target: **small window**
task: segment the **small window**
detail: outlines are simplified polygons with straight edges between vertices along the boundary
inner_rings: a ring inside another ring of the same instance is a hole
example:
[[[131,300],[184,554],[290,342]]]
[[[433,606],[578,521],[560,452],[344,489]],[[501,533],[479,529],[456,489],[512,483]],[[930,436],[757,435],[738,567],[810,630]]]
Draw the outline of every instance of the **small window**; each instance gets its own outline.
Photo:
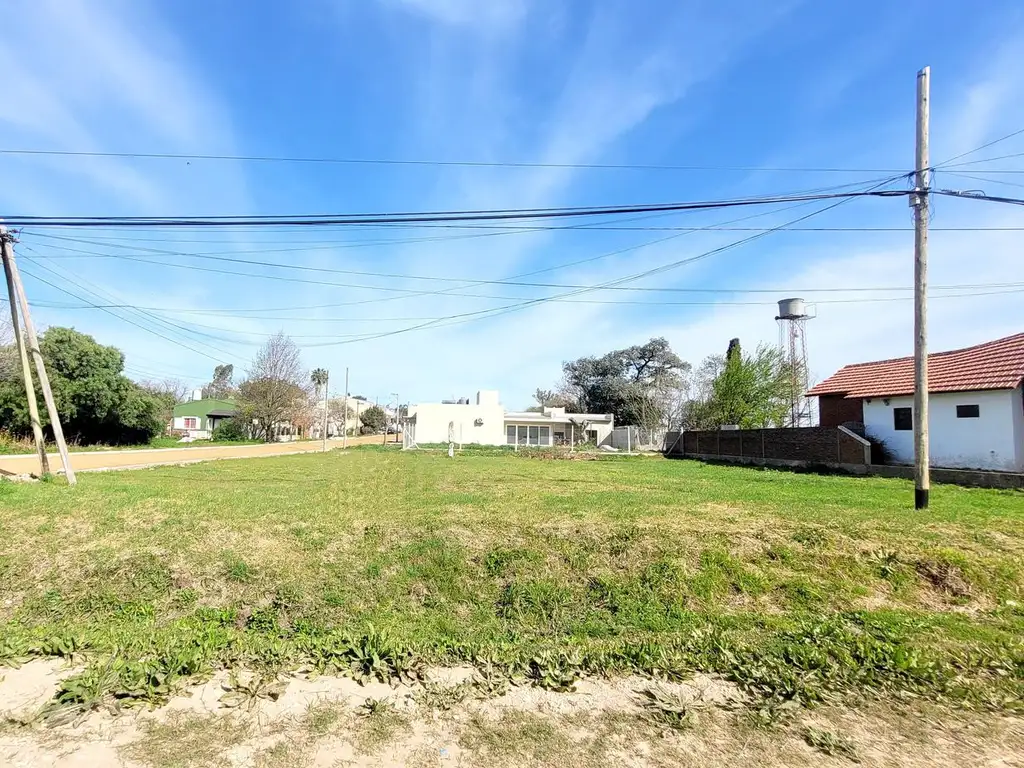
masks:
[[[516,445],[516,425],[507,425],[506,430],[506,445]]]
[[[956,414],[957,418],[980,418],[980,410],[979,405],[974,404],[972,405],[956,405]]]
[[[184,417],[184,429],[198,429],[197,422],[198,421],[196,417]]]
[[[895,431],[908,431],[913,429],[913,421],[912,408],[908,407],[898,407],[893,409],[894,427]]]

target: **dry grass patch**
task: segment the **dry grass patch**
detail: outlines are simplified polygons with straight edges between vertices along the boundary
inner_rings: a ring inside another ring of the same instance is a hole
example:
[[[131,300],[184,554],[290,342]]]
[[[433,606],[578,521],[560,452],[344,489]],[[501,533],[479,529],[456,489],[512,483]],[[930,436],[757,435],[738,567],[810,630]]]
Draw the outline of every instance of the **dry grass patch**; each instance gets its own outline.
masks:
[[[252,734],[252,724],[242,719],[230,716],[217,717],[201,716],[189,713],[171,713],[164,719],[147,721],[141,738],[122,749],[124,756],[153,768],[214,768],[231,765],[227,752],[245,741]]]

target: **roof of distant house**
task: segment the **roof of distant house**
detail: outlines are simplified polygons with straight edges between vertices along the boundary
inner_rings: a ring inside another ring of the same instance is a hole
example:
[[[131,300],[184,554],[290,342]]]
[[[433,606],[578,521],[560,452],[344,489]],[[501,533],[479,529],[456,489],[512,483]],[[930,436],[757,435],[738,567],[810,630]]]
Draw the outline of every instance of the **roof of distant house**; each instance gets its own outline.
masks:
[[[946,392],[1007,389],[1016,388],[1024,379],[1024,332],[1000,339],[961,349],[928,355],[929,392]],[[808,396],[839,395],[853,399],[909,395],[914,393],[914,361],[912,356],[880,361],[847,365],[808,391]]]
[[[174,417],[189,416],[220,416],[226,413],[234,413],[237,409],[235,402],[230,399],[205,398],[176,404],[173,409]]]

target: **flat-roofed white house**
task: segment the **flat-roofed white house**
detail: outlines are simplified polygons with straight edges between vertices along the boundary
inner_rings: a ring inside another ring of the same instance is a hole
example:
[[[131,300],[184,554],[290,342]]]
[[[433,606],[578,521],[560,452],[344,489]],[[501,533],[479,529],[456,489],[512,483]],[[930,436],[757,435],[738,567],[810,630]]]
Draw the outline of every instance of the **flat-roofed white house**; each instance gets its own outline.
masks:
[[[402,421],[407,443],[429,444],[453,442],[465,444],[531,446],[576,445],[586,443],[601,445],[610,443],[614,424],[613,414],[588,414],[566,413],[564,408],[545,408],[541,411],[506,411],[500,402],[499,393],[493,390],[482,390],[477,393],[475,405],[466,398],[458,401],[409,405],[407,417]]]

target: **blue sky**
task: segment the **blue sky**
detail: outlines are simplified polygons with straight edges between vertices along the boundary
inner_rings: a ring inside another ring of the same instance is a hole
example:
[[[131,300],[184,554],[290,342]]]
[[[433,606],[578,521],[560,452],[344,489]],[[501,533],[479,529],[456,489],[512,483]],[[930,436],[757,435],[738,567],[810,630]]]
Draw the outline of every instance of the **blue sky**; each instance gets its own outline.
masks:
[[[16,0],[0,50],[6,97],[0,109],[0,149],[577,164],[683,165],[757,170],[643,170],[212,161],[0,155],[0,215],[155,215],[334,213],[625,204],[758,195],[868,182],[913,165],[915,72],[932,66],[932,154],[935,164],[1024,126],[1024,10],[1018,2],[933,3],[926,14],[910,2],[717,2],[492,0],[309,0],[294,4],[54,0]],[[565,292],[547,288],[468,284],[546,269],[535,281],[590,285],[691,257],[753,234],[733,231],[608,230],[522,231],[430,229],[23,231],[19,254],[39,323],[73,326],[125,351],[131,376],[204,382],[219,361],[243,371],[261,341],[281,328],[303,346],[306,365],[330,368],[340,391],[342,369],[350,367],[352,392],[417,402],[499,388],[508,407],[528,406],[533,389],[556,382],[562,360],[664,336],[694,366],[737,336],[748,346],[777,340],[773,301],[795,292],[819,303],[808,333],[812,373],[820,379],[845,363],[911,353],[912,307],[904,292],[836,291],[912,284],[911,213],[904,199],[856,200],[804,222],[804,227],[907,228],[902,231],[782,232],[631,284],[636,287],[722,289],[706,293],[598,291],[495,316],[367,340],[358,337]],[[1015,207],[938,197],[933,225],[931,279],[935,287],[1024,281],[1019,233],[990,228],[1024,226]],[[931,348],[951,348],[1022,330],[1021,293],[935,288],[932,305]],[[704,227],[763,213],[736,226],[773,227],[817,208],[685,213],[631,222],[623,226]],[[940,173],[936,185],[1018,195],[1024,176],[987,171],[1024,169],[1024,158],[1010,158],[956,169],[982,179]],[[191,253],[351,271],[466,279],[466,283],[308,272],[190,258]],[[1023,135],[964,158],[971,161],[1024,151]],[[38,277],[99,303],[135,305],[145,310],[67,308],[81,303]],[[821,167],[859,169],[841,173],[765,170]]]

